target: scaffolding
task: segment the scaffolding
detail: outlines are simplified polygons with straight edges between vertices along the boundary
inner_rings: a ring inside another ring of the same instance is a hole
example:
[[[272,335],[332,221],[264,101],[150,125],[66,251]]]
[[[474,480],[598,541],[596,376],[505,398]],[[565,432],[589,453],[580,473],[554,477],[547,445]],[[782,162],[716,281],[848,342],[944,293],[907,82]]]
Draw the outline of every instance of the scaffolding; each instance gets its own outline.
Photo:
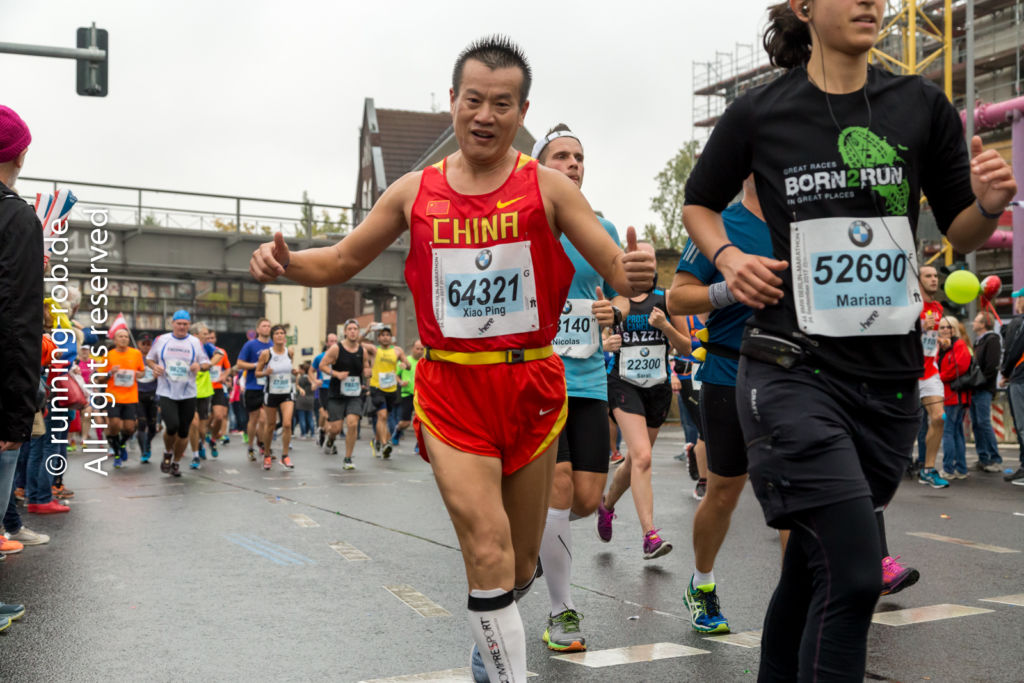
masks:
[[[975,93],[969,98],[965,96],[966,20],[966,0],[890,0],[887,4],[886,18],[870,60],[878,67],[902,74],[918,73],[939,85],[959,110],[977,101],[998,102],[1024,94],[1024,0],[976,0],[975,5],[974,29]],[[771,67],[758,39],[752,44],[737,43],[732,52],[718,51],[712,61],[693,63],[693,138],[703,143],[729,103],[745,91],[772,80],[781,70]],[[1009,141],[1009,131],[997,130],[988,134],[989,142]]]

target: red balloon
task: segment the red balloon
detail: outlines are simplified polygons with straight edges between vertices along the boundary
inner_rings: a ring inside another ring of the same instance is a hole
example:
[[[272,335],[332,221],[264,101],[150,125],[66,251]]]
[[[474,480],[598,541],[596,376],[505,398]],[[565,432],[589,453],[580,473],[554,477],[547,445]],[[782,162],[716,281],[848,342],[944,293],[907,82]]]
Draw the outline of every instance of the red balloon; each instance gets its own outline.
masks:
[[[981,296],[985,299],[991,300],[994,297],[999,293],[1002,287],[1001,279],[995,275],[990,275],[983,279],[981,283]]]

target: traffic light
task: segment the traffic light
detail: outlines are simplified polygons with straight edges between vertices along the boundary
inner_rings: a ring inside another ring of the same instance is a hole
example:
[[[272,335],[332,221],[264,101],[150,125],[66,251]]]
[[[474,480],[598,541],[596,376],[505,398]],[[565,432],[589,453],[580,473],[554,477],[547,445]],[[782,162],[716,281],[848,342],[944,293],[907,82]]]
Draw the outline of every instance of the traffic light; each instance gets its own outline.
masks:
[[[78,48],[91,48],[106,51],[106,58],[101,61],[95,61],[84,58],[76,58],[77,74],[77,94],[85,96],[105,97],[108,92],[108,66],[109,62],[108,31],[104,29],[97,29],[94,24],[92,27],[81,27],[77,29],[76,44]]]

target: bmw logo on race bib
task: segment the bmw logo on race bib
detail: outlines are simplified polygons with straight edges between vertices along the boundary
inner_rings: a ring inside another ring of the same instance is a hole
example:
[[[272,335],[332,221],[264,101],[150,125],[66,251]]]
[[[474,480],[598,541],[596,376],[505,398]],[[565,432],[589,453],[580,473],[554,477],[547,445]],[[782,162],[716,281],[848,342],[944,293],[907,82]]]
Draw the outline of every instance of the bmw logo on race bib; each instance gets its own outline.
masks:
[[[865,247],[869,245],[873,238],[873,232],[870,226],[863,221],[858,220],[851,223],[848,229],[848,234],[851,241],[855,246],[861,247]]]
[[[572,310],[572,306],[571,302],[567,300],[564,307],[563,308],[562,314],[565,315],[569,314]]]
[[[639,353],[642,357],[646,357],[649,356],[650,352],[649,348],[645,346],[641,348]]]
[[[492,251],[485,249],[478,254],[475,260],[476,267],[480,270],[486,270],[490,265],[492,261]]]

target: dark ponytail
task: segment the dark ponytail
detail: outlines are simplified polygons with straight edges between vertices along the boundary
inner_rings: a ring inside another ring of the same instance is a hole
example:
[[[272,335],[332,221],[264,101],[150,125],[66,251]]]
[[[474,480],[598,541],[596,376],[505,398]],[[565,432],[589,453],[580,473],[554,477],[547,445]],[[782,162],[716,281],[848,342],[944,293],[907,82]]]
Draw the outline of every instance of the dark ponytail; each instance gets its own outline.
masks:
[[[772,65],[788,69],[805,65],[809,61],[811,50],[811,38],[808,25],[797,17],[786,1],[769,6],[769,22],[763,37],[763,44]]]

